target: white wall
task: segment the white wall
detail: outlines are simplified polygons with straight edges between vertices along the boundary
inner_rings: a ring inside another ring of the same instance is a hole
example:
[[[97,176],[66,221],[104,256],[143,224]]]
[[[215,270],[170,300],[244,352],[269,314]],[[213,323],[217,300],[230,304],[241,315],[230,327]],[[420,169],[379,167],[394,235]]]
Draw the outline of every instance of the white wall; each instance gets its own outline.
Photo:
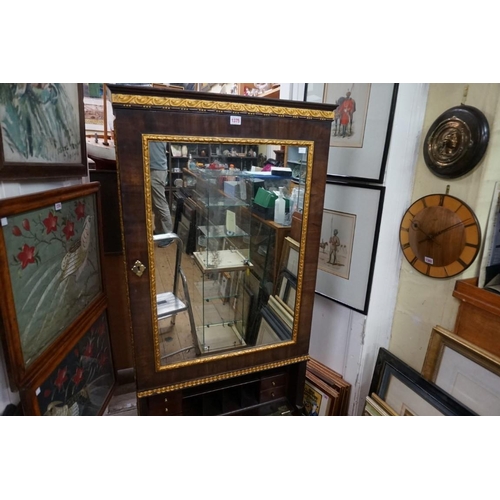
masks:
[[[474,210],[484,234],[495,181],[500,181],[500,168],[498,164],[500,151],[500,83],[479,83],[473,84],[455,83],[453,84],[430,84],[428,100],[423,128],[427,130],[441,113],[463,102],[464,90],[468,85],[468,91],[465,103],[480,109],[485,115],[490,125],[490,137],[486,153],[482,161],[472,172],[458,179],[442,179],[435,176],[425,165],[422,152],[422,139],[418,149],[418,158],[411,201],[432,193],[445,193],[447,185],[451,186],[449,194],[460,198]],[[460,301],[452,296],[456,281],[478,276],[481,259],[480,255],[471,266],[461,274],[448,279],[431,279],[414,270],[404,258],[402,263],[399,284],[398,295],[389,350],[416,370],[421,371],[432,329],[436,324],[453,331]]]

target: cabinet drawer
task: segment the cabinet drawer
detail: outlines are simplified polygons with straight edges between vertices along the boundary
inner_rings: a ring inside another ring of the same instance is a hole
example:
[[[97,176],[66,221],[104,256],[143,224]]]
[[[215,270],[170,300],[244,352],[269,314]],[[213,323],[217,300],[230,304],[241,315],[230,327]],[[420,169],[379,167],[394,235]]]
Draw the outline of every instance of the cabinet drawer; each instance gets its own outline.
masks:
[[[178,415],[182,413],[182,392],[173,392],[171,393],[167,393],[155,396],[150,396],[148,399],[148,403],[149,411],[151,416],[159,416]]]
[[[286,373],[281,373],[269,377],[263,378],[261,380],[261,391],[267,390],[273,388],[284,386],[286,381]]]
[[[285,386],[279,386],[281,387],[271,388],[264,391],[261,391],[260,396],[260,403],[263,403],[271,401],[285,396]]]

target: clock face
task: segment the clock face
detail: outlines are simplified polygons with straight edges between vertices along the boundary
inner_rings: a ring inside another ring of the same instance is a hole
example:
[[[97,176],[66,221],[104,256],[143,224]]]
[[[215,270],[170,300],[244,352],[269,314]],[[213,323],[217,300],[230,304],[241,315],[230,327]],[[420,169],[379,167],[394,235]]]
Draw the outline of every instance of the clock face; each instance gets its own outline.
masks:
[[[479,253],[481,240],[480,226],[475,215],[468,205],[451,195],[432,194],[419,199],[410,206],[403,217],[400,227],[400,243],[406,259],[419,272],[433,278],[449,278],[462,272],[472,264]]]

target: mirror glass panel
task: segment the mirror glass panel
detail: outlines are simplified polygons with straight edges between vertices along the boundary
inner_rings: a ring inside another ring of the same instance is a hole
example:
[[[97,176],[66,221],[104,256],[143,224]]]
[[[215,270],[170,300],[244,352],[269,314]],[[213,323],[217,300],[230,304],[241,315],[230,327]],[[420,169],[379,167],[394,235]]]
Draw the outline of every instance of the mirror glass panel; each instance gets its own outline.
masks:
[[[308,145],[292,142],[270,144],[248,139],[222,139],[155,136],[144,141],[144,166],[147,203],[151,204],[148,230],[151,266],[155,277],[151,284],[152,296],[156,298],[157,309],[153,314],[155,343],[161,366],[193,360],[202,357],[282,343],[293,340],[293,332],[300,248],[301,225],[308,168],[312,167],[312,152]]]

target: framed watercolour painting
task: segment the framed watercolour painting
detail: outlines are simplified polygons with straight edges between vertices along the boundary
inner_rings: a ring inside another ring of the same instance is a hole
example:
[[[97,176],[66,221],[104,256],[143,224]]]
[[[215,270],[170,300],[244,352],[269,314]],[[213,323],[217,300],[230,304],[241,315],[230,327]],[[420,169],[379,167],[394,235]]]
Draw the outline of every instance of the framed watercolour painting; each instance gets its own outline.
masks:
[[[327,180],[320,243],[316,288],[317,293],[366,315],[368,308],[373,271],[385,190],[384,186],[364,185]]]
[[[6,264],[0,269],[0,280],[2,291],[0,298],[0,308],[2,315],[0,326],[12,386],[19,386],[29,374],[43,364],[74,334],[71,325],[95,302],[104,295],[101,268],[101,251],[99,182],[80,185],[0,200],[0,260]]]
[[[400,416],[472,416],[476,414],[436,385],[428,381],[420,374],[384,348],[380,347],[369,392],[373,397],[374,393]]]
[[[330,146],[335,147],[342,147],[361,148],[363,144],[371,85],[370,83],[356,83],[352,84],[338,83],[325,83],[323,102],[334,103],[338,106],[335,112],[335,117],[332,126]]]
[[[87,175],[87,164],[84,116],[83,85],[76,83],[0,83],[0,179],[51,178],[77,176],[81,177]]]
[[[102,306],[107,304],[102,300],[100,310],[96,318],[89,315],[76,341],[70,344],[63,359],[44,368],[43,373],[37,374],[27,386],[21,390],[21,399],[23,408],[26,415],[59,416],[97,416],[103,413],[111,397],[115,384],[115,378],[110,343],[107,312]]]
[[[320,100],[326,103],[337,104],[331,134],[330,151],[327,171],[328,175],[338,176],[348,180],[366,181],[376,183],[383,183],[398,89],[398,84],[392,83],[331,83],[319,84],[306,84],[305,100],[311,102]]]

